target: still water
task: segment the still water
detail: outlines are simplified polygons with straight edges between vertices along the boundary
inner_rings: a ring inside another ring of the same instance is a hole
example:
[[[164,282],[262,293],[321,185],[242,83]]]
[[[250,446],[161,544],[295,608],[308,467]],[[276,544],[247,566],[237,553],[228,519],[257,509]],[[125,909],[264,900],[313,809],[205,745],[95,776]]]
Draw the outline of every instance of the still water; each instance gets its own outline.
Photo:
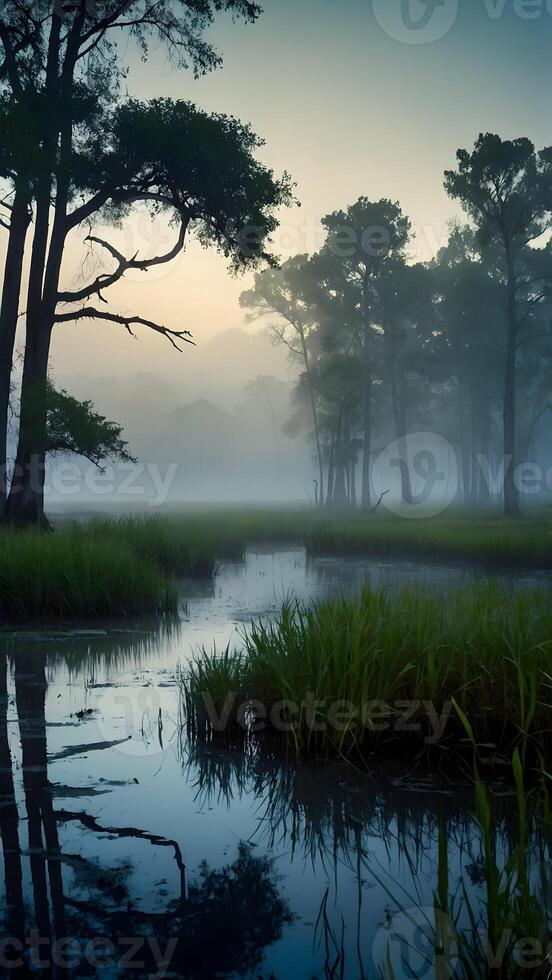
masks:
[[[390,954],[395,977],[438,976],[426,929],[437,884],[439,835],[446,843],[451,889],[465,885],[475,902],[485,899],[479,833],[471,815],[474,796],[469,782],[430,779],[422,770],[383,770],[374,758],[367,774],[341,762],[300,764],[270,755],[253,743],[246,750],[189,744],[179,725],[177,672],[200,646],[236,644],[250,620],[274,616],[284,598],[294,595],[310,602],[343,593],[355,594],[366,582],[394,590],[407,581],[440,591],[471,580],[475,574],[464,568],[345,560],[307,560],[302,550],[249,551],[243,564],[222,564],[213,581],[182,583],[181,623],[172,630],[147,620],[5,632],[1,650],[0,727],[1,920],[0,973],[11,976],[132,977],[148,976],[286,978],[379,977]],[[510,845],[515,834],[507,787],[496,815],[500,847]],[[502,579],[508,588],[548,584],[547,577],[531,574]]]

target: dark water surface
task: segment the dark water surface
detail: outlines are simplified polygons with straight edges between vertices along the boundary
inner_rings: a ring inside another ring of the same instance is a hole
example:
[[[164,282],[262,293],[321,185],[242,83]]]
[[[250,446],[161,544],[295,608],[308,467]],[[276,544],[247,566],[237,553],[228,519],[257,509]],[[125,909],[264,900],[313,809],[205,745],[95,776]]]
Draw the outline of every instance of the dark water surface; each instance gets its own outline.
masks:
[[[0,720],[1,928],[6,940],[0,947],[0,971],[11,976],[146,976],[291,978],[380,976],[387,949],[393,949],[395,976],[437,976],[423,943],[425,909],[432,906],[437,882],[439,833],[446,835],[451,888],[464,883],[476,902],[484,898],[479,833],[470,815],[474,798],[470,784],[438,782],[417,771],[362,774],[344,763],[287,764],[252,745],[245,753],[189,744],[179,729],[177,670],[200,645],[225,647],[252,619],[272,616],[291,593],[308,601],[357,591],[367,582],[393,589],[408,581],[443,590],[473,579],[466,568],[344,560],[306,561],[304,551],[249,551],[245,564],[222,564],[213,582],[183,584],[182,623],[171,630],[147,621],[21,631],[4,638]],[[546,575],[501,576],[508,588],[549,584]],[[499,819],[501,847],[512,835],[507,794]],[[409,970],[397,965],[397,949],[408,950]]]

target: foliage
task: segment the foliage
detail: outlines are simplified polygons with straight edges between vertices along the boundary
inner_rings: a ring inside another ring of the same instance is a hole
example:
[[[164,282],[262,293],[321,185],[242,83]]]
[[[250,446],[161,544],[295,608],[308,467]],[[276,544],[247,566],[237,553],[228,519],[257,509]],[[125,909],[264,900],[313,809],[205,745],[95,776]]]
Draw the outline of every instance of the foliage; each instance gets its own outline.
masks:
[[[116,423],[108,420],[96,412],[92,401],[80,401],[67,393],[65,389],[57,390],[49,380],[46,387],[47,425],[47,452],[79,455],[99,466],[104,459],[117,459],[125,461],[134,461],[127,449],[128,444],[121,438],[122,428]]]
[[[139,549],[125,545],[122,541],[88,533],[85,528],[76,526],[50,534],[34,530],[0,530],[0,613],[4,619],[63,618],[137,614],[143,612],[176,612],[178,599],[175,588],[156,566],[140,555]]]

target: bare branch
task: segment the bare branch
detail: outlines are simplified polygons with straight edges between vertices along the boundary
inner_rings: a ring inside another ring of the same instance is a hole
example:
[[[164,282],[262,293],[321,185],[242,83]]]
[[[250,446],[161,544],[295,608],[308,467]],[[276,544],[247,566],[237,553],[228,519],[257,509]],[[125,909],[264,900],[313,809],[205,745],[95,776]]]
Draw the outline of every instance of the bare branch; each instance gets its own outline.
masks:
[[[182,352],[182,348],[178,345],[177,341],[195,346],[191,332],[187,330],[179,331],[171,329],[139,316],[126,316],[99,310],[93,307],[84,307],[79,310],[72,312],[57,314],[54,319],[56,323],[78,321],[84,319],[95,319],[115,323],[124,327],[132,337],[136,336],[131,326],[138,325],[144,326],[164,336],[177,351]]]
[[[166,253],[156,256],[140,260],[135,256],[128,259],[112,245],[108,242],[94,235],[87,236],[86,241],[100,245],[117,261],[119,267],[112,273],[104,273],[100,275],[90,284],[80,290],[60,292],[57,297],[59,302],[67,303],[83,301],[96,294],[102,300],[101,291],[113,285],[124,276],[127,271],[134,270],[146,272],[152,267],[170,262],[182,251],[185,243],[185,238],[190,219],[186,216],[182,220],[177,241],[173,247]]]

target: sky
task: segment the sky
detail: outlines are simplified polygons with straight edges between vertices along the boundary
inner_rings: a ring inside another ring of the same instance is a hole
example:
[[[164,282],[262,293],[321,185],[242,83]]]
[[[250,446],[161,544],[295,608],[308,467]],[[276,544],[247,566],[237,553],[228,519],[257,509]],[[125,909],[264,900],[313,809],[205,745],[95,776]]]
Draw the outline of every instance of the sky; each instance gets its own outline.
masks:
[[[285,169],[293,176],[301,206],[281,211],[281,227],[275,238],[275,251],[282,257],[320,247],[320,219],[326,213],[354,202],[361,195],[398,200],[411,219],[417,236],[412,258],[428,259],[446,238],[447,222],[460,213],[443,189],[443,171],[454,166],[456,148],[471,147],[480,130],[497,132],[503,137],[529,136],[539,146],[552,144],[552,0],[430,0],[310,0],[264,0],[264,15],[253,25],[234,23],[224,14],[210,33],[224,60],[223,69],[195,81],[190,73],[174,72],[159,47],[144,65],[130,45],[123,53],[129,63],[128,94],[142,98],[165,96],[190,99],[207,110],[231,113],[251,125],[267,141],[259,156],[280,175]],[[191,330],[199,346],[210,341],[216,334],[243,322],[239,293],[251,285],[251,275],[233,279],[222,258],[192,242],[172,266],[130,277],[110,292],[112,310],[138,313],[177,328]],[[177,354],[166,341],[145,331],[136,342],[114,325],[57,325],[52,354],[53,371],[63,376],[78,371],[127,375],[146,370],[187,385],[195,376],[194,349]],[[99,233],[143,256],[168,248],[171,230],[139,213],[129,220],[121,232],[102,228]],[[63,275],[68,286],[85,278],[94,267],[75,237]]]

